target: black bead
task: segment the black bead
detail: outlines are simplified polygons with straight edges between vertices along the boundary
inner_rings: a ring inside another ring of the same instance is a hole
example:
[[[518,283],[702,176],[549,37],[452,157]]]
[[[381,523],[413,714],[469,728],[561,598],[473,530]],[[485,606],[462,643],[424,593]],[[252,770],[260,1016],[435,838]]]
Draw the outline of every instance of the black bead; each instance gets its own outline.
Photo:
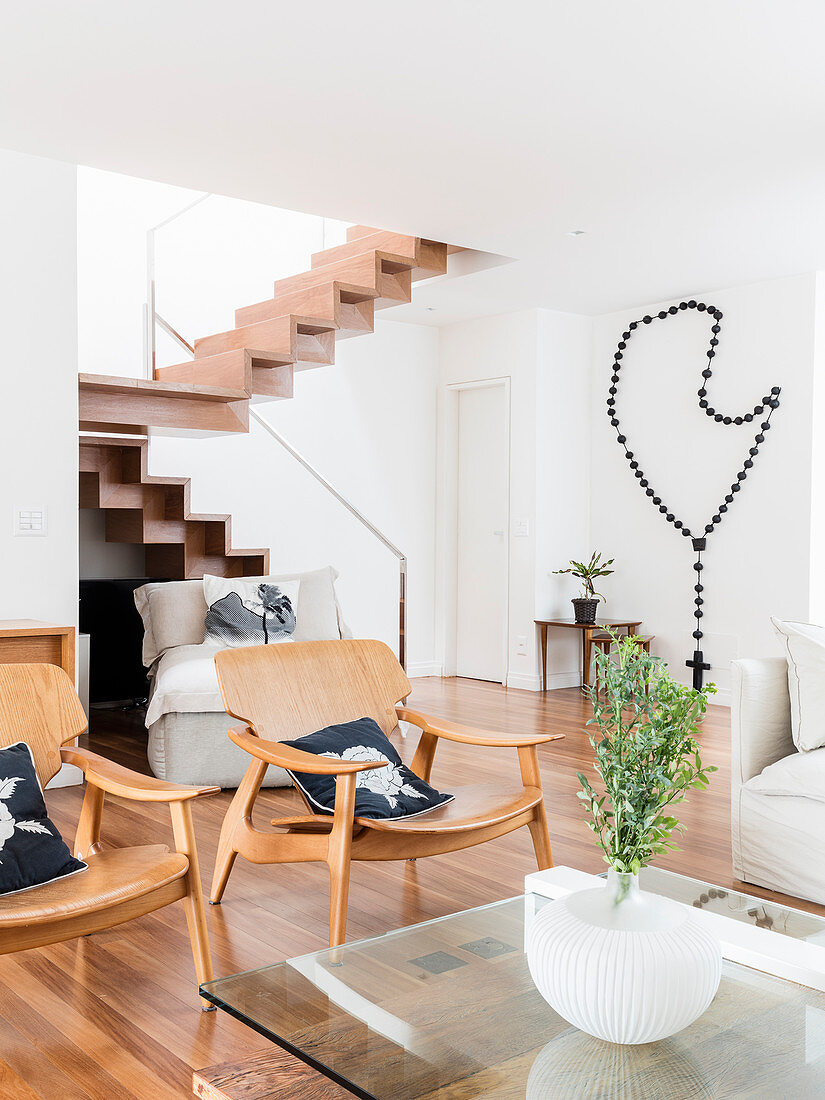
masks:
[[[707,305],[706,308],[709,313],[714,314],[715,314],[715,311],[716,307],[712,305]]]
[[[716,310],[713,315],[717,321],[721,320],[723,316],[722,312],[718,310]]]
[[[744,419],[740,416],[738,416],[734,418],[734,424],[737,425],[741,425]]]
[[[706,415],[710,416],[714,416],[715,414],[715,409],[711,407],[707,407],[705,411],[706,411]]]
[[[770,430],[770,421],[766,421],[761,424],[761,427],[762,431],[766,431]]]
[[[704,602],[702,597],[698,596],[697,596],[694,601],[694,602],[697,607],[702,606]]]
[[[691,299],[688,303],[688,308],[689,308],[693,309],[697,307],[697,303],[696,300]]]
[[[752,422],[753,418],[753,414],[749,413],[748,413],[744,415],[743,420],[748,423]]]
[[[724,418],[722,414],[717,413],[714,418],[716,422],[722,422]]]
[[[658,505],[657,506],[661,504],[661,498],[657,496],[653,496],[653,501],[654,505]]]
[[[703,565],[701,562],[698,562],[694,563],[693,567],[695,571],[700,572],[703,570]]]
[[[758,434],[755,438],[755,442],[759,444],[763,443],[765,438],[763,434]]]
[[[709,408],[708,407],[708,401],[703,399],[699,401],[699,407],[705,409]]]
[[[666,521],[670,523],[673,523],[675,518],[673,514],[671,513],[667,513],[666,517]]]
[[[720,505],[718,510],[720,514],[725,514],[727,511],[727,505],[723,504],[724,505]]]
[[[705,526],[705,533],[708,534],[713,532],[714,528],[712,523]]]
[[[707,306],[703,303],[697,303],[697,308],[700,312],[704,312],[707,308]]]
[[[649,324],[652,322],[652,318],[650,315],[646,315],[642,318],[642,322],[645,324]]]
[[[617,361],[621,360],[623,357],[621,352],[617,351],[614,355],[614,359]]]
[[[626,437],[620,434],[617,438],[618,443],[623,445],[626,441]]]
[[[674,305],[672,305],[668,310],[668,314],[675,315],[678,311],[678,307]]]
[[[630,460],[631,459],[633,458],[633,452],[627,451],[626,451],[625,455],[626,459]]]
[[[717,338],[713,337],[709,342],[712,347],[713,347],[717,346],[719,342]]]
[[[615,397],[609,397],[607,401],[607,406],[608,410],[612,411],[613,406],[615,406]]]
[[[770,397],[771,396],[767,395],[762,398],[762,405],[764,406],[769,405],[770,401]]]
[[[659,319],[665,319],[667,315],[667,311],[662,310],[657,315]]]
[[[682,301],[679,305],[679,310],[685,310],[689,307],[688,306],[687,302]]]
[[[732,422],[732,418],[729,416],[725,416],[723,419],[723,423],[726,425],[730,425]]]
[[[609,394],[612,396],[616,394],[617,393],[617,389],[614,385],[609,388]]]
[[[720,327],[717,323],[711,327],[711,332],[717,335],[720,331]]]
[[[756,456],[758,453],[758,447],[754,446],[754,447],[750,448],[749,453],[752,456]]]
[[[678,519],[674,519],[674,526],[676,529],[680,529],[684,526],[683,525],[682,521]]]
[[[775,386],[771,388],[771,394],[773,395],[777,395],[781,392],[781,388],[776,386]]]
[[[631,331],[636,329],[638,325],[638,322],[634,321],[629,324],[629,328]]]
[[[697,395],[701,398],[707,397],[706,396],[706,390],[703,385],[702,389],[701,387],[697,392]]]
[[[638,469],[638,463],[637,461],[633,461],[631,462],[630,463],[630,468],[634,470]]]
[[[699,640],[703,637],[703,633],[702,631],[698,629],[694,631],[692,636],[696,639]]]
[[[754,415],[758,415],[763,411],[763,407],[762,405],[758,405],[754,407],[753,411]]]
[[[702,584],[701,583],[697,583],[694,587],[695,591],[698,592],[702,592],[704,589]]]
[[[644,488],[648,487],[649,483],[647,479],[642,475],[640,479],[640,483],[643,488]]]
[[[721,523],[721,516],[717,514],[712,517],[713,524],[717,524]]]
[[[611,382],[615,384],[619,381],[619,377],[618,375],[614,373],[611,377]]]
[[[610,422],[612,427],[618,427],[619,425],[619,420],[614,417],[613,417]]]
[[[631,335],[630,331],[625,331],[622,335],[622,339],[625,341],[629,340]]]
[[[661,514],[666,514],[667,512],[667,506],[663,504],[659,506],[659,510]]]
[[[699,609],[697,608],[698,609],[694,612],[694,616],[697,620],[699,619],[703,616],[703,612]]]
[[[731,490],[734,494],[735,493],[740,491],[740,486],[738,482],[732,485],[731,486]]]
[[[618,347],[619,350],[623,350],[626,348],[626,344],[624,340],[619,342]]]
[[[746,479],[747,474],[743,471],[741,471],[737,474],[737,478],[740,482]]]
[[[643,471],[636,469],[634,472],[634,476],[638,479],[644,478],[643,477]]]
[[[748,458],[743,464],[744,468],[746,469],[750,469],[753,467],[753,463],[752,459]]]
[[[728,504],[733,502],[733,497],[730,495],[726,495],[724,499]]]
[[[654,491],[652,488],[648,487],[646,490],[646,494],[649,498],[654,496]]]
[[[708,358],[712,358],[715,356],[715,352],[711,347],[707,352],[706,354]]]
[[[702,377],[706,379],[710,378],[712,375],[712,371],[710,368],[706,368],[702,373]]]
[[[770,408],[775,409],[779,407],[779,402],[777,399],[773,399],[769,402]]]
[[[683,526],[682,530],[682,534],[684,537],[691,538],[691,532],[689,528],[684,528]]]

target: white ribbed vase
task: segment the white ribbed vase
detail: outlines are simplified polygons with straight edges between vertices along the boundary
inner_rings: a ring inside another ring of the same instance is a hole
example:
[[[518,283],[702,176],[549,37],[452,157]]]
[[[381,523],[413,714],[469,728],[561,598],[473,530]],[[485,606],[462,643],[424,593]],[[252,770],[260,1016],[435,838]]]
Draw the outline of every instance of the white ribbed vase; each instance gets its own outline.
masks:
[[[531,976],[543,997],[560,1016],[584,1032],[615,1044],[638,1044],[663,1039],[685,1028],[706,1010],[715,995],[721,979],[721,947],[682,904],[640,891],[637,876],[609,871],[606,886],[575,893],[554,901],[538,912],[529,930],[527,953]]]

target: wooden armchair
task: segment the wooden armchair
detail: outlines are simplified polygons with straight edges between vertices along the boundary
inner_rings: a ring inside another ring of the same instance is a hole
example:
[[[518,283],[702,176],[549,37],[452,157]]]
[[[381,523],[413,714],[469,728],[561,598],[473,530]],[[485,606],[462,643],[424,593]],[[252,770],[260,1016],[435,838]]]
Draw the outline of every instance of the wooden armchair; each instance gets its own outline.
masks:
[[[214,657],[226,712],[247,724],[230,730],[228,735],[253,758],[228,810],[221,831],[211,896],[212,904],[220,903],[237,854],[255,863],[290,863],[316,861],[328,863],[331,881],[330,947],[345,942],[350,860],[402,860],[455,851],[493,839],[527,824],[540,870],[553,865],[536,747],[561,735],[510,736],[484,732],[422,715],[396,704],[411,693],[411,684],[389,647],[376,640],[340,640],[224,650]],[[278,742],[294,739],[333,724],[371,716],[388,736],[402,719],[418,726],[422,732],[411,767],[419,777],[429,780],[437,745],[441,739],[479,747],[514,747],[518,752],[522,785],[499,783],[459,787],[447,785],[455,800],[423,815],[393,820],[374,820],[353,816],[358,772],[386,765],[379,762],[350,762],[313,755]],[[281,832],[264,832],[254,827],[250,816],[268,764],[307,773],[336,775],[336,796],[333,816],[316,814],[304,799],[305,812],[271,821]]]
[[[68,744],[86,729],[87,720],[72,683],[63,668],[45,664],[0,664],[0,748],[24,740],[31,748],[40,784],[44,787],[66,761],[84,770],[86,786],[74,847],[75,855],[88,863],[87,871],[18,894],[0,895],[0,955],[55,943],[107,929],[182,899],[199,983],[213,977],[189,799],[216,791],[220,788],[180,786],[134,772],[89,751]],[[106,793],[142,802],[166,802],[170,806],[176,853],[161,844],[104,850],[100,840],[101,814]]]

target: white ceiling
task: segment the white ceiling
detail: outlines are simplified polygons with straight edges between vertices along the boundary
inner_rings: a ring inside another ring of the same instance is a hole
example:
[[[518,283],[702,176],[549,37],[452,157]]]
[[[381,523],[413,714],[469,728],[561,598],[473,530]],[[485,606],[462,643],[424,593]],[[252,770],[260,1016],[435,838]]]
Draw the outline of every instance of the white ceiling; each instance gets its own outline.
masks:
[[[33,0],[4,6],[0,20],[0,146],[358,222],[405,230],[513,257],[520,262],[420,290],[439,305],[433,321],[535,305],[591,313],[825,266],[825,5],[819,0],[563,0],[441,0],[284,3],[271,0],[143,0],[139,2]]]

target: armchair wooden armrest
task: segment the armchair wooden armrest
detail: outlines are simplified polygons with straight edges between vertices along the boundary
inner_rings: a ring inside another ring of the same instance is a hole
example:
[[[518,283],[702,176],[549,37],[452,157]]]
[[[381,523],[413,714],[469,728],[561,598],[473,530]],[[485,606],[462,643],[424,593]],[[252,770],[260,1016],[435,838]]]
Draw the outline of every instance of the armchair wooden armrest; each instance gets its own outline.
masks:
[[[88,750],[71,746],[61,748],[61,756],[64,762],[75,765],[83,771],[88,782],[103,791],[138,801],[153,802],[179,802],[200,796],[219,792],[220,788],[216,786],[206,786],[200,787],[175,784],[139,773],[115,763]]]
[[[402,706],[396,706],[396,712],[398,719],[414,724],[428,734],[451,741],[479,746],[520,748],[542,744],[564,738],[563,734],[542,734],[522,735],[502,734],[461,725],[419,713]]]
[[[252,732],[248,725],[229,728],[229,737],[234,743],[252,755],[266,762],[289,770],[312,774],[333,775],[346,775],[366,770],[387,766],[388,761],[347,761],[315,755],[278,742],[262,739]]]

